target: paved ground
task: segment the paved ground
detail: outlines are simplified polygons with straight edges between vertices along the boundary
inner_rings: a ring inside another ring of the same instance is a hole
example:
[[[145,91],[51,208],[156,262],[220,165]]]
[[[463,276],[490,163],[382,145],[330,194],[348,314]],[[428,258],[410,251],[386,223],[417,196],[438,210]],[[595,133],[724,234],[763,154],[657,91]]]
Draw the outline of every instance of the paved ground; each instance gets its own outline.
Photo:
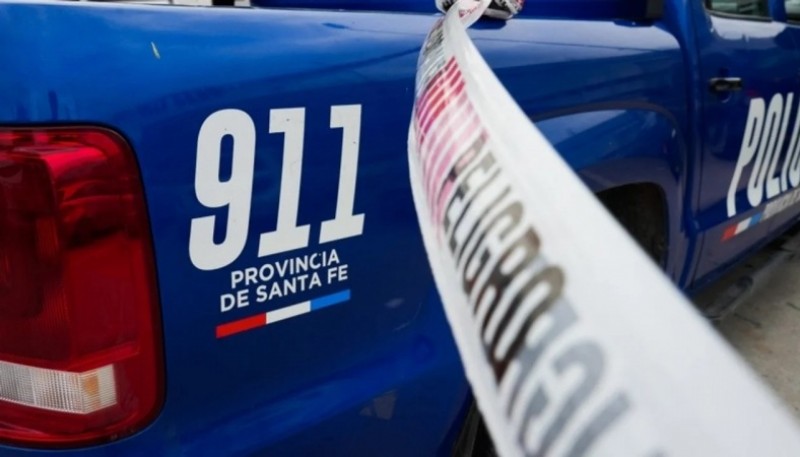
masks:
[[[775,273],[756,290],[752,296],[719,324],[719,328],[724,337],[736,348],[787,403],[798,418],[800,418],[800,255],[779,266]],[[766,257],[762,253],[721,281],[718,286],[699,297],[698,301],[707,300],[742,273],[751,269]]]

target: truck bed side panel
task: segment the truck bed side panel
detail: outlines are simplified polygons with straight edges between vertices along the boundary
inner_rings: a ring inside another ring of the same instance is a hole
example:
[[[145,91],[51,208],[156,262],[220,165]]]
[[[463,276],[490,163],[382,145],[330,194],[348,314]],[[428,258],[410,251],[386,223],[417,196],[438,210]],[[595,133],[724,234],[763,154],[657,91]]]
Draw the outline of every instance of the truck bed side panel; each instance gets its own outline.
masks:
[[[110,126],[124,135],[137,153],[151,219],[162,307],[167,380],[165,405],[157,421],[138,435],[84,452],[88,455],[216,455],[221,448],[232,455],[315,455],[449,455],[469,398],[467,385],[427,265],[412,204],[407,175],[406,139],[418,49],[435,17],[405,14],[159,7],[44,2],[2,4],[0,18],[0,124],[94,124]],[[574,121],[566,112],[645,110],[644,114],[623,116],[670,136],[679,136],[686,119],[682,97],[663,90],[665,81],[682,82],[682,64],[676,41],[663,29],[595,21],[578,24],[583,37],[566,33],[564,21],[519,19],[506,24],[486,23],[472,33],[514,96],[532,117],[551,120],[547,131],[554,135]],[[217,174],[196,183],[198,165],[198,135],[205,121],[220,110],[235,110],[253,121],[255,145],[248,217],[229,220],[227,207],[209,208],[198,199],[197,186],[234,179],[232,150],[242,136],[220,138]],[[357,172],[353,213],[365,215],[362,235],[327,242],[321,237],[322,223],[336,216],[346,129],[353,129],[354,106],[360,106]],[[261,234],[276,230],[284,173],[300,173],[296,225],[310,227],[306,246],[281,253],[259,256]],[[192,262],[189,251],[193,220],[215,216],[214,241],[221,244],[233,226],[246,229],[245,245],[231,263],[204,271]],[[321,285],[274,293],[259,302],[258,286],[271,288],[276,279],[260,271],[284,269],[284,279],[297,278],[285,265],[316,254],[330,260],[320,271]],[[313,310],[218,339],[218,327],[260,316],[295,305]],[[287,133],[272,128],[302,111],[302,139],[302,159],[284,160]],[[591,158],[567,157],[589,170],[602,158],[638,155],[625,149],[636,141],[605,146]],[[644,175],[634,167],[609,175],[608,186],[635,181]],[[591,128],[568,147],[591,155]],[[235,295],[246,289],[250,299],[230,308],[223,295]],[[337,106],[349,113],[347,128],[332,114]],[[248,269],[259,270],[252,284],[243,284]],[[665,173],[679,186],[675,172]],[[672,158],[657,165],[671,167]]]

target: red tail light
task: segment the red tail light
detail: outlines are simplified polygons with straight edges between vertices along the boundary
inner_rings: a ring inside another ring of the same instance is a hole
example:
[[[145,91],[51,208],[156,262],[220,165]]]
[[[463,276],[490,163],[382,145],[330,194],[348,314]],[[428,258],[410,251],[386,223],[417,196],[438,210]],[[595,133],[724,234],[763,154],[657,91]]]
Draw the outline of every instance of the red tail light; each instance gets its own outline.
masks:
[[[137,165],[126,142],[116,133],[101,128],[0,129],[0,440],[18,445],[55,447],[80,445],[110,440],[136,431],[153,418],[161,404],[163,394],[158,315],[151,242]]]

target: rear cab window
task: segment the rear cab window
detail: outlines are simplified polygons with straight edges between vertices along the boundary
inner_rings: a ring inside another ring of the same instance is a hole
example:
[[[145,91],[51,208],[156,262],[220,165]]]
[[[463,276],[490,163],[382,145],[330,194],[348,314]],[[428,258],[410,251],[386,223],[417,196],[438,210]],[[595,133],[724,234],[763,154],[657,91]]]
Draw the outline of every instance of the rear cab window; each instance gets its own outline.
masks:
[[[785,7],[788,20],[794,22],[800,22],[800,0],[785,0]]]
[[[705,5],[708,10],[715,13],[734,16],[745,19],[757,19],[770,20],[769,0],[705,0]],[[796,2],[800,8],[800,0],[787,0],[787,4],[789,1]]]

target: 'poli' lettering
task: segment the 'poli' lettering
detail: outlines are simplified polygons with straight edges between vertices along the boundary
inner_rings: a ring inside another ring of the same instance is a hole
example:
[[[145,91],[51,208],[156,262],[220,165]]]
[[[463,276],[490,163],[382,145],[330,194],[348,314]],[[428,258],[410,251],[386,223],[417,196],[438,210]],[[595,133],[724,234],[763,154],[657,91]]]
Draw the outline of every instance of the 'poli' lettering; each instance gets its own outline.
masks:
[[[751,101],[744,135],[738,159],[730,185],[727,198],[727,209],[728,217],[736,216],[736,204],[735,200],[736,190],[744,168],[753,159],[760,139],[765,111],[765,103],[763,99],[758,98]]]

